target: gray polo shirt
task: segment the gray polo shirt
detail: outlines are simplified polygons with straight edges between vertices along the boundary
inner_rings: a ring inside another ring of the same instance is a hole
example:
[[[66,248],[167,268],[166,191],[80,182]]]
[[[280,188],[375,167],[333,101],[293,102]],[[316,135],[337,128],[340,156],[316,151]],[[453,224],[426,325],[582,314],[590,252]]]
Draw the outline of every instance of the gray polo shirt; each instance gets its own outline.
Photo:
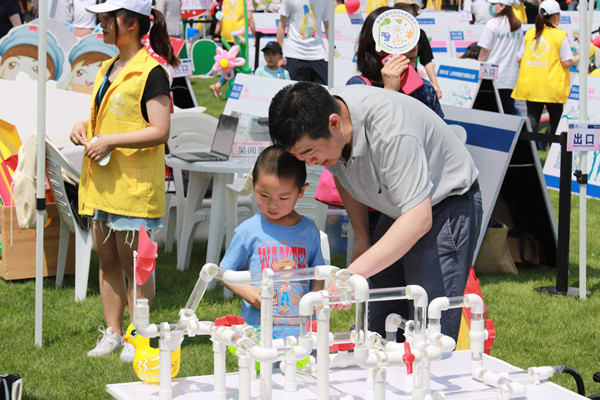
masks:
[[[328,168],[340,181],[353,198],[391,217],[396,218],[420,203],[429,195],[434,206],[450,195],[460,195],[467,192],[478,176],[478,172],[468,151],[442,119],[422,103],[401,93],[365,85],[353,85],[331,89],[330,93],[343,100],[349,108],[353,132],[351,157],[347,160],[342,160]]]

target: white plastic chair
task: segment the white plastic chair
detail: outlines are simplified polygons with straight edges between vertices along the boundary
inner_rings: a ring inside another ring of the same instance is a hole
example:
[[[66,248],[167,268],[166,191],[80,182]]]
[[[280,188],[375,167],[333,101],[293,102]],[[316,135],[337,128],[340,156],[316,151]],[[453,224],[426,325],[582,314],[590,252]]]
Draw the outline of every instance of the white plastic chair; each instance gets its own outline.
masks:
[[[307,182],[310,185],[305,189],[304,196],[297,201],[295,209],[298,213],[313,220],[320,231],[321,245],[321,249],[325,264],[330,264],[330,248],[328,238],[325,229],[327,213],[327,205],[316,200],[314,196],[320,177],[323,166],[307,166]],[[254,197],[252,194],[252,182],[249,176],[243,182],[237,182],[227,185],[226,198],[227,215],[226,226],[226,245],[228,248],[232,240],[234,230],[238,223],[238,196],[244,195]],[[229,290],[225,288],[224,293],[224,298],[230,298],[232,294]]]
[[[75,301],[84,300],[86,296],[91,254],[93,247],[92,229],[83,229],[79,226],[73,213],[67,197],[63,173],[69,175],[78,183],[80,175],[59,150],[51,143],[46,140],[46,167],[51,188],[61,220],[56,280],[56,287],[62,287],[71,231],[75,233]]]
[[[210,115],[192,111],[185,111],[175,113],[171,115],[171,125],[170,136],[168,140],[168,146],[171,154],[181,152],[198,151],[205,150],[211,146],[214,134],[218,123],[218,119]],[[175,187],[175,194],[168,194],[166,201],[166,217],[165,226],[167,231],[166,238],[165,251],[171,252],[173,248],[173,240],[175,237],[179,245],[179,238],[184,216],[183,212],[186,201],[182,170],[176,168],[172,168]],[[210,208],[210,200],[203,200],[203,208]],[[204,220],[206,216],[201,216],[198,212],[196,216],[198,222]]]

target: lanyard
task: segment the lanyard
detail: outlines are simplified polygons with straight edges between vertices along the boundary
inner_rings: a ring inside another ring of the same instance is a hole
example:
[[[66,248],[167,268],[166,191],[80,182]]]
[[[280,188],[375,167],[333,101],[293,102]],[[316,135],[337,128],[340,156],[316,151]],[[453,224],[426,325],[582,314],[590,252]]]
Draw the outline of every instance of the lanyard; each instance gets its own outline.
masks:
[[[100,88],[97,94],[97,107],[100,107],[101,102],[103,97],[103,91],[106,83],[114,65],[114,63],[110,65],[104,78]]]

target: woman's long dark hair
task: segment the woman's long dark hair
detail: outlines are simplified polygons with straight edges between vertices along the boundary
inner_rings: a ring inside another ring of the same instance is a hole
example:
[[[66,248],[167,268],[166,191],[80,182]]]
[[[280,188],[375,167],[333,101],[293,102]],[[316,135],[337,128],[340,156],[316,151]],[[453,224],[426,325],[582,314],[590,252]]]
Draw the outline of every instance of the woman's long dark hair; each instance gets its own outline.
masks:
[[[374,10],[366,17],[359,35],[356,54],[357,62],[357,68],[365,77],[374,82],[381,82],[382,80],[381,70],[382,66],[381,62],[382,57],[378,55],[375,49],[375,41],[372,33],[373,25],[378,16],[384,12],[393,8],[384,6]]]
[[[154,18],[154,22],[151,28],[150,17],[125,9],[120,9],[110,14],[115,26],[115,35],[118,31],[117,17],[120,15],[125,23],[129,25],[133,19],[137,20],[139,28],[139,39],[149,31],[150,44],[153,50],[160,56],[166,60],[168,64],[176,68],[180,65],[180,60],[175,56],[166,27],[166,23],[164,15],[159,11],[155,9],[151,11]]]
[[[536,28],[534,40],[537,41],[542,34],[545,27],[552,28],[556,27],[552,24],[554,23],[550,22],[550,17],[551,19],[552,15],[545,15],[541,13],[538,13],[535,20],[535,30]]]
[[[516,16],[513,11],[512,6],[505,5],[505,6],[502,11],[499,12],[496,17],[506,16],[508,19],[510,27],[511,32],[515,31],[521,27],[521,22]]]

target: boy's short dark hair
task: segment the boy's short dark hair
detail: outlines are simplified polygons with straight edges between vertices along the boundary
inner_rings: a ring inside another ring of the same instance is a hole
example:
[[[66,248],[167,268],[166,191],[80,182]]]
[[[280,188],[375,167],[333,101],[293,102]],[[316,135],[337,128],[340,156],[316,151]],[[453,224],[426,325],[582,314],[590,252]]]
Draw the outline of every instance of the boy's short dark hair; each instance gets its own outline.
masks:
[[[305,135],[314,140],[330,137],[329,126],[329,116],[334,113],[339,115],[340,107],[336,99],[321,85],[311,82],[299,82],[293,85],[289,85],[280,90],[273,98],[269,107],[269,132],[273,143],[281,146],[288,151]]]
[[[262,174],[267,174],[274,175],[281,179],[293,179],[299,190],[306,183],[306,166],[304,162],[299,160],[288,152],[282,147],[277,145],[273,145],[263,150],[259,155],[256,161],[252,174],[254,185],[258,182]]]

